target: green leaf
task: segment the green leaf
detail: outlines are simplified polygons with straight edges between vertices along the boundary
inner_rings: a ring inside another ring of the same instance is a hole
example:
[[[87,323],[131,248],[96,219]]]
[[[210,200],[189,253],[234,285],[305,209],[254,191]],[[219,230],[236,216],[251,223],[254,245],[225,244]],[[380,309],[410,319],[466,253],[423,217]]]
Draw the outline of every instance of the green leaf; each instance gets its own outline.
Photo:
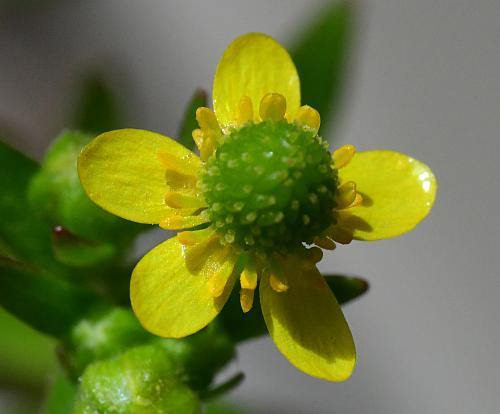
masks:
[[[204,329],[193,335],[179,339],[164,339],[160,340],[161,345],[168,354],[181,368],[185,373],[185,381],[192,388],[197,391],[205,391],[213,380],[218,371],[226,365],[235,355],[235,345],[228,335],[220,326],[216,321]]]
[[[290,49],[292,57],[297,67],[301,81],[301,88],[302,102],[315,108],[321,114],[323,132],[329,124],[339,105],[351,43],[353,34],[354,2],[350,0],[342,0],[333,2],[324,10],[315,19],[295,41],[295,46]]]
[[[124,125],[118,105],[111,87],[101,75],[94,73],[87,75],[82,84],[80,96],[78,100],[74,116],[74,120],[71,124],[73,128],[81,130],[90,133],[96,134],[120,128]]]
[[[0,258],[0,306],[41,332],[58,337],[66,333],[81,316],[85,314],[90,306],[95,304],[97,300],[94,295],[75,286],[64,280],[58,279],[41,273],[36,269],[6,258]]]
[[[197,128],[198,128],[198,124],[196,120],[196,112],[197,108],[207,105],[207,93],[203,90],[197,90],[194,94],[186,107],[182,123],[178,133],[178,141],[187,148],[193,150],[195,147],[195,143],[192,137],[192,131]]]
[[[326,281],[331,289],[334,293],[339,303],[344,304],[353,300],[359,297],[367,292],[369,288],[369,284],[366,280],[356,277],[341,275],[324,275]]]
[[[267,334],[267,329],[260,308],[260,302],[258,293],[254,297],[254,303],[250,312],[244,314],[241,309],[239,299],[239,293],[236,288],[226,305],[221,313],[219,319],[228,333],[235,342],[239,342]],[[355,277],[340,275],[326,275],[325,279],[340,304],[344,304],[358,297],[367,292],[369,285],[365,280]]]
[[[39,168],[36,162],[30,159],[8,145],[0,141],[0,217],[0,230],[1,250],[4,256],[14,256],[18,259],[42,266],[55,273],[60,271],[60,267],[54,259],[51,247],[51,232],[50,225],[38,219],[36,211],[32,210],[26,195],[26,191],[29,181]]]
[[[30,391],[40,391],[45,388],[47,376],[57,365],[54,349],[56,344],[54,339],[45,336],[23,323],[0,307],[0,330],[1,334],[0,349],[0,384],[15,387],[19,389],[27,389]]]
[[[58,376],[53,384],[45,404],[43,412],[45,414],[66,414],[70,413],[74,404],[76,393],[76,389],[75,385],[62,375]]]

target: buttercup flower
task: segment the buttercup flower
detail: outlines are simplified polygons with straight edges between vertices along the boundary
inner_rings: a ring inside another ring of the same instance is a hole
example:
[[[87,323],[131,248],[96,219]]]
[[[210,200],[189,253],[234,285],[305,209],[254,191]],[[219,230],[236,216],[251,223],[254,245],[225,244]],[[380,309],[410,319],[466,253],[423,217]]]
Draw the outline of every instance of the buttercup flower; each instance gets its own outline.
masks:
[[[355,349],[351,333],[337,301],[316,267],[324,249],[334,250],[336,243],[347,244],[353,240],[376,240],[397,236],[410,230],[427,215],[433,204],[437,185],[431,169],[407,155],[389,151],[356,152],[354,146],[347,145],[330,153],[326,142],[318,134],[320,116],[312,107],[300,105],[300,85],[295,66],[284,48],[267,35],[251,33],[238,38],[228,47],[217,67],[213,87],[213,109],[198,108],[197,118],[200,128],[192,132],[200,157],[171,139],[152,132],[130,129],[117,130],[100,135],[83,150],[78,164],[81,181],[89,197],[103,208],[126,219],[142,223],[158,224],[164,229],[183,230],[145,255],[134,269],[131,282],[131,302],[136,315],[147,330],[164,337],[184,337],[200,330],[213,320],[224,306],[235,284],[239,281],[242,312],[252,309],[255,290],[258,286],[262,312],[270,334],[278,348],[293,365],[310,375],[332,381],[342,381],[351,376],[355,363]]]

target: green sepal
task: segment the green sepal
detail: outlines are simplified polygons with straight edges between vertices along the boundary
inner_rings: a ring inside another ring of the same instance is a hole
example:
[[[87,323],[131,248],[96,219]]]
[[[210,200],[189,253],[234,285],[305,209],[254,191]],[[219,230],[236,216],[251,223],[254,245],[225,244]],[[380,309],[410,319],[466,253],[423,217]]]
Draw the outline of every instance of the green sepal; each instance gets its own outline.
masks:
[[[75,131],[64,131],[52,144],[47,152],[40,170],[31,181],[28,194],[31,205],[42,212],[44,220],[47,220],[52,227],[61,226],[77,237],[83,239],[82,243],[88,242],[86,246],[79,251],[78,246],[56,246],[59,259],[66,264],[94,265],[101,260],[106,260],[125,250],[139,231],[144,230],[143,226],[122,219],[105,211],[92,202],[85,193],[81,185],[77,171],[77,158],[82,148],[92,139],[91,135]],[[115,244],[116,248],[113,252],[105,244],[110,243]]]
[[[196,120],[196,112],[197,108],[207,105],[207,93],[203,90],[200,89],[195,92],[186,107],[181,125],[177,136],[179,142],[187,148],[191,150],[195,149],[195,143],[192,137],[192,131],[197,128],[198,128],[198,124]]]
[[[40,221],[27,200],[26,191],[29,181],[39,170],[38,164],[10,146],[0,141],[0,242],[2,255],[31,263],[45,268],[53,273],[61,273],[61,267],[55,260],[52,252],[50,236],[51,232],[50,225],[44,221]]]
[[[117,356],[131,347],[143,344],[155,338],[141,327],[137,319],[130,309],[116,307],[112,308],[99,306],[80,319],[72,328],[64,342],[60,354],[61,360],[72,377],[76,378],[83,372],[87,365],[93,362]]]
[[[234,342],[230,339],[229,335],[222,330],[218,323],[214,322],[201,331],[193,335],[179,339],[164,339],[160,340],[161,345],[185,373],[184,380],[189,386],[198,391],[205,391],[212,381],[219,370],[232,360],[235,355],[235,349]]]
[[[58,337],[64,335],[97,299],[92,293],[75,286],[68,281],[56,278],[28,265],[6,258],[0,258],[0,306],[34,328],[46,334]]]
[[[307,26],[304,32],[299,35],[291,49],[292,58],[297,68],[301,82],[301,99],[303,103],[309,105],[318,110],[321,115],[322,127],[324,131],[337,111],[345,82],[346,69],[353,36],[355,4],[350,0],[341,0],[332,3],[325,8],[312,23]]]
[[[120,128],[124,125],[121,115],[121,111],[118,105],[118,100],[116,100],[111,87],[104,77],[96,73],[89,73],[82,82],[80,94],[76,102],[76,106],[72,122],[70,123],[73,128],[91,133],[96,134]]]
[[[240,342],[257,337],[268,334],[267,328],[264,321],[260,307],[260,302],[258,293],[254,297],[254,303],[252,309],[246,314],[242,313],[239,297],[239,293],[236,288],[220,315],[218,319],[231,337],[236,342]],[[360,278],[341,275],[326,275],[325,280],[336,297],[338,302],[342,305],[366,293],[369,287],[368,282]]]
[[[195,393],[182,382],[177,364],[165,351],[160,344],[151,344],[133,348],[114,358],[108,360],[95,362],[89,365],[80,379],[79,391],[73,414],[100,413],[135,414],[172,414],[176,413],[191,414],[201,413],[201,408],[199,400]]]

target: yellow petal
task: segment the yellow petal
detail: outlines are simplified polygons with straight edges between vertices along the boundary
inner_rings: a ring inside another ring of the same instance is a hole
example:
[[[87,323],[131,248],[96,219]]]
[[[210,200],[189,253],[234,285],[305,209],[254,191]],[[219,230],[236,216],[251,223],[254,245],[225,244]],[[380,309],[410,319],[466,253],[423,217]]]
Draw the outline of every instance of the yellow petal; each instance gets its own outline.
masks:
[[[228,298],[235,281],[234,277],[230,278],[221,295],[214,298],[209,290],[208,281],[224,264],[217,262],[217,249],[208,255],[205,264],[199,268],[194,270],[187,267],[183,247],[174,237],[161,244],[145,255],[134,269],[131,282],[131,302],[134,311],[143,326],[149,331],[159,336],[173,338],[183,337],[199,331],[214,319],[221,310]]]
[[[278,93],[285,97],[287,110],[286,119],[291,122],[300,104],[300,84],[296,69],[288,53],[282,46],[269,36],[258,33],[250,33],[237,38],[226,49],[217,67],[213,85],[213,105],[219,123],[224,128],[238,125],[238,108],[241,100],[245,95],[250,99],[253,105],[254,122],[260,122],[259,107],[262,98],[268,93]]]
[[[152,132],[132,129],[123,129],[105,133],[97,137],[83,149],[78,161],[78,170],[82,184],[87,194],[95,203],[112,213],[126,219],[142,223],[159,223],[171,209],[165,203],[165,194],[170,188],[167,183],[166,169],[158,157],[159,152],[169,154],[177,159],[191,159],[197,156],[170,138]]]
[[[406,155],[391,151],[369,151],[356,154],[350,163],[338,172],[341,182],[354,181],[357,186],[357,190],[362,196],[361,205],[339,212],[339,226],[352,232],[355,239],[364,240],[375,240],[388,238],[400,235],[414,228],[429,212],[433,205],[437,188],[437,182],[430,168],[424,164]]]
[[[277,347],[290,362],[300,370],[312,376],[331,381],[344,381],[351,375],[355,365],[355,347],[351,333],[343,314],[333,294],[316,268],[305,270],[300,270],[300,264],[291,258],[286,268],[289,287],[287,291],[278,293],[269,285],[269,278],[263,277],[260,284],[260,300],[265,321],[271,335]]]

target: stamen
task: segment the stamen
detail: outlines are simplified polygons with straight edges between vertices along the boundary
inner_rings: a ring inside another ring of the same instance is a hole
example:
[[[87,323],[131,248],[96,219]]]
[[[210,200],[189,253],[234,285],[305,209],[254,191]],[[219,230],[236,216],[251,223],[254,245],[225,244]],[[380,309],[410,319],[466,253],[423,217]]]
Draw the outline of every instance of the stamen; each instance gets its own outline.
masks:
[[[337,197],[336,199],[337,203],[336,209],[340,210],[345,208],[351,205],[355,200],[357,192],[356,191],[356,184],[352,181],[348,181],[343,184],[338,188]]]
[[[243,125],[249,122],[253,122],[253,108],[251,99],[247,96],[243,96],[240,101],[237,110],[237,119],[238,125]]]
[[[173,208],[179,209],[188,208],[200,208],[207,207],[207,204],[202,196],[191,196],[181,193],[172,192],[168,192],[165,196],[165,203],[169,206]]]
[[[187,175],[196,176],[197,173],[201,165],[201,161],[197,156],[193,154],[185,157],[181,159],[167,152],[163,151],[158,151],[157,155],[159,160],[163,163],[164,167],[169,171],[172,171],[180,174]]]
[[[177,235],[177,240],[185,246],[192,246],[202,242],[208,237],[212,236],[215,232],[215,228],[209,227],[205,229],[194,231],[189,231],[179,232]]]
[[[254,299],[254,289],[246,289],[242,288],[240,291],[240,301],[241,307],[243,312],[246,313],[250,311],[253,305]]]
[[[222,132],[213,111],[205,107],[199,107],[196,112],[196,118],[201,129],[202,137],[198,132],[196,139],[193,134],[193,139],[198,140],[200,144],[197,143],[200,153],[201,158],[205,160],[214,153],[218,140],[221,136]]]
[[[354,146],[349,144],[342,147],[338,149],[334,152],[332,156],[335,168],[340,169],[344,167],[349,164],[349,163],[355,155],[356,149]]]
[[[283,120],[286,112],[286,100],[284,96],[280,94],[274,93],[268,93],[261,99],[259,113],[262,120],[269,120],[278,121]]]
[[[331,239],[327,237],[316,237],[314,240],[314,244],[318,245],[317,246],[326,250],[333,250],[337,247],[336,246],[335,242]]]
[[[286,292],[289,287],[285,277],[281,269],[277,266],[273,266],[269,271],[269,283],[271,287],[275,292],[279,293]]]
[[[323,256],[323,253],[321,249],[317,247],[312,247],[310,248],[305,250],[305,255],[307,259],[313,263],[317,263],[320,262]]]
[[[348,244],[352,242],[353,238],[353,234],[349,231],[340,227],[333,227],[331,230],[330,237],[335,241],[341,244]]]
[[[256,270],[255,265],[250,258],[247,264],[241,274],[240,278],[240,282],[242,289],[254,289],[257,287],[258,275]]]
[[[177,230],[181,229],[190,228],[206,223],[210,221],[209,217],[205,214],[201,214],[196,216],[188,215],[190,216],[183,216],[178,214],[178,210],[174,210],[171,214],[162,220],[159,224],[159,226],[165,229],[172,230]]]
[[[313,108],[307,105],[304,105],[299,108],[296,115],[295,119],[295,123],[300,126],[304,128],[308,128],[315,133],[317,133],[320,127],[321,119],[319,113]]]
[[[359,206],[363,203],[363,199],[362,195],[358,192],[357,191],[354,201],[347,207],[350,208],[351,208]]]
[[[228,258],[230,252],[230,248],[226,248],[221,251],[208,259],[212,263],[207,263],[207,266],[211,269],[215,268],[217,269],[213,275],[210,278],[207,283],[209,291],[212,297],[219,297],[224,291],[228,281],[232,273],[235,262],[235,258]]]

